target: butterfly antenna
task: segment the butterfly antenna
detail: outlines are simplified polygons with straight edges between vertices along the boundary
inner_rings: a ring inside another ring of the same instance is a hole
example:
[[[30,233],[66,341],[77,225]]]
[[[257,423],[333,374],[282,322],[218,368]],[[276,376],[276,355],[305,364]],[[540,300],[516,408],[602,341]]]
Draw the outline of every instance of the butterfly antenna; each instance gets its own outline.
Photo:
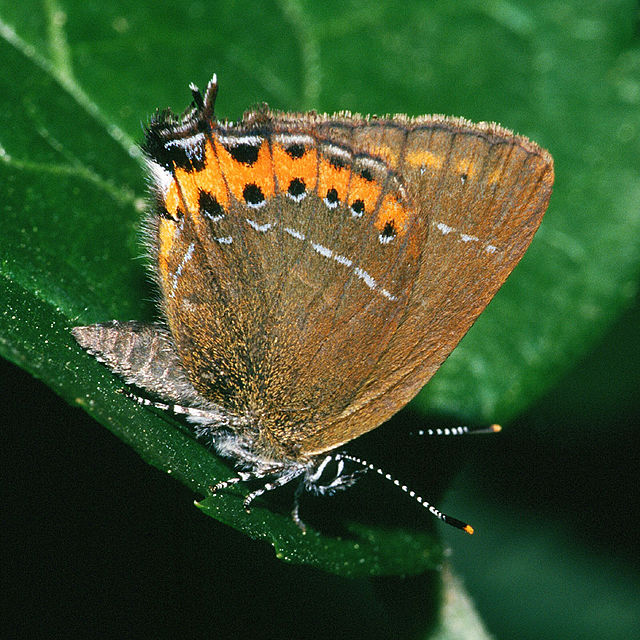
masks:
[[[374,472],[388,480],[407,494],[437,518],[448,524],[469,534],[473,534],[474,530],[470,525],[442,512],[406,486],[402,484],[390,474],[384,472],[381,468],[377,467],[365,460],[348,454],[341,453],[336,455],[336,459],[341,459],[350,461],[361,466],[366,469]]]
[[[410,435],[427,436],[449,436],[470,435],[496,433],[500,432],[502,428],[499,424],[494,424],[487,427],[471,428],[466,426],[462,426],[449,428],[423,429],[411,433]]]

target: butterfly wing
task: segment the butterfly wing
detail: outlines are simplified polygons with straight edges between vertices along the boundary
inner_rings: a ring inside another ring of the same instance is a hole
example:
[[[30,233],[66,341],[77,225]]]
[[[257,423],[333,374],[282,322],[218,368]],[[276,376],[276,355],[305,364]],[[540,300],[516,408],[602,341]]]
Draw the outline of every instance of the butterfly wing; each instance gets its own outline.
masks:
[[[218,123],[210,119],[208,94],[203,107],[187,115],[179,127],[160,118],[149,129],[146,146],[158,196],[158,209],[151,221],[163,308],[177,351],[192,384],[204,397],[231,412],[251,416],[263,454],[305,456],[329,450],[379,425],[407,402],[424,385],[467,330],[525,251],[546,208],[553,176],[550,157],[534,145],[499,128],[443,119],[364,120],[345,114],[333,117],[274,113],[267,110],[248,113],[239,125]]]
[[[409,124],[404,144],[398,146],[397,164],[408,190],[408,200],[427,231],[421,246],[418,270],[397,328],[385,346],[379,352],[375,367],[343,412],[326,422],[321,434],[303,443],[304,449],[314,452],[332,448],[379,425],[412,399],[436,371],[467,331],[506,279],[527,249],[547,207],[553,183],[553,164],[550,155],[529,141],[494,125],[473,125],[460,120],[437,118],[425,118]],[[357,130],[363,146],[367,147],[367,130],[365,126]]]

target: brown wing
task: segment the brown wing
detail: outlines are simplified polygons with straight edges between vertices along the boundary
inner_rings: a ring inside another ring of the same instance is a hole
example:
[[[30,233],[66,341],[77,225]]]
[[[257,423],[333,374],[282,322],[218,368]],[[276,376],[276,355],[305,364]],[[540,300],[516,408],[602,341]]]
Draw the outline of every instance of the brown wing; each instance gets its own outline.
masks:
[[[525,251],[546,207],[553,178],[550,157],[533,145],[502,130],[442,119],[367,121],[345,115],[332,118],[262,112],[248,114],[239,125],[203,123],[197,111],[179,132],[151,128],[147,144],[161,202],[154,226],[157,237],[158,278],[163,291],[163,306],[178,351],[191,381],[201,394],[230,411],[251,416],[262,438],[281,455],[302,456],[332,449],[383,422],[417,393],[464,334]]]
[[[397,166],[407,185],[408,199],[428,228],[420,251],[419,268],[398,328],[379,354],[374,369],[343,412],[328,420],[317,434],[302,442],[303,449],[314,453],[333,448],[379,425],[413,398],[437,370],[486,306],[526,251],[547,207],[553,183],[553,163],[550,155],[529,141],[495,125],[473,125],[462,120],[437,117],[420,119],[409,124],[391,122],[388,126],[407,125],[406,139],[401,146]],[[367,149],[368,129],[362,126],[356,133]]]

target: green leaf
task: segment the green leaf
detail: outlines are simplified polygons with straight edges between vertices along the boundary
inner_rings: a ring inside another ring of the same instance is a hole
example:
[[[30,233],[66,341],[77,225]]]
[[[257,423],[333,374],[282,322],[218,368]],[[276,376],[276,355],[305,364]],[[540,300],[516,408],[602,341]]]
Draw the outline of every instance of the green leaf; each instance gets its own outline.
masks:
[[[637,287],[639,216],[640,52],[632,40],[634,2],[564,3],[562,8],[532,1],[513,6],[501,2],[401,3],[300,2],[230,3],[175,5],[154,2],[93,4],[49,0],[38,6],[0,2],[0,96],[0,175],[2,194],[0,352],[49,384],[66,399],[79,404],[155,466],[170,473],[203,496],[209,484],[230,474],[229,468],[172,421],[137,406],[115,392],[122,383],[76,346],[68,332],[72,325],[113,319],[152,319],[154,293],[146,278],[137,229],[146,201],[144,177],[136,145],[141,139],[140,122],[158,106],[182,110],[189,103],[188,81],[203,85],[215,70],[220,82],[219,116],[235,118],[249,105],[264,100],[276,108],[420,113],[439,112],[501,122],[549,148],[556,160],[556,186],[549,211],[528,253],[492,303],[415,404],[418,408],[481,422],[506,420],[524,410],[582,355],[631,299]],[[248,517],[242,511],[239,491],[200,502],[202,510],[255,537],[271,541],[279,557],[347,575],[416,573],[439,564],[440,548],[431,535],[359,524],[354,510],[344,538],[298,532],[285,515],[260,506]]]

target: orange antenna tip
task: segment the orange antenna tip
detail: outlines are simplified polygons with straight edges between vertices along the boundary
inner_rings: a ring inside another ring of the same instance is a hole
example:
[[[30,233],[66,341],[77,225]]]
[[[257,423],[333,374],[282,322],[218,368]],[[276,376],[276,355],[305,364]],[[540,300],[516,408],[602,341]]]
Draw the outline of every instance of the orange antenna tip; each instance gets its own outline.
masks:
[[[470,535],[473,535],[474,531],[473,527],[469,526],[471,525],[466,525],[463,529],[464,531]]]
[[[492,432],[497,433],[501,431],[502,429],[501,425],[497,424],[493,424],[490,428]]]

